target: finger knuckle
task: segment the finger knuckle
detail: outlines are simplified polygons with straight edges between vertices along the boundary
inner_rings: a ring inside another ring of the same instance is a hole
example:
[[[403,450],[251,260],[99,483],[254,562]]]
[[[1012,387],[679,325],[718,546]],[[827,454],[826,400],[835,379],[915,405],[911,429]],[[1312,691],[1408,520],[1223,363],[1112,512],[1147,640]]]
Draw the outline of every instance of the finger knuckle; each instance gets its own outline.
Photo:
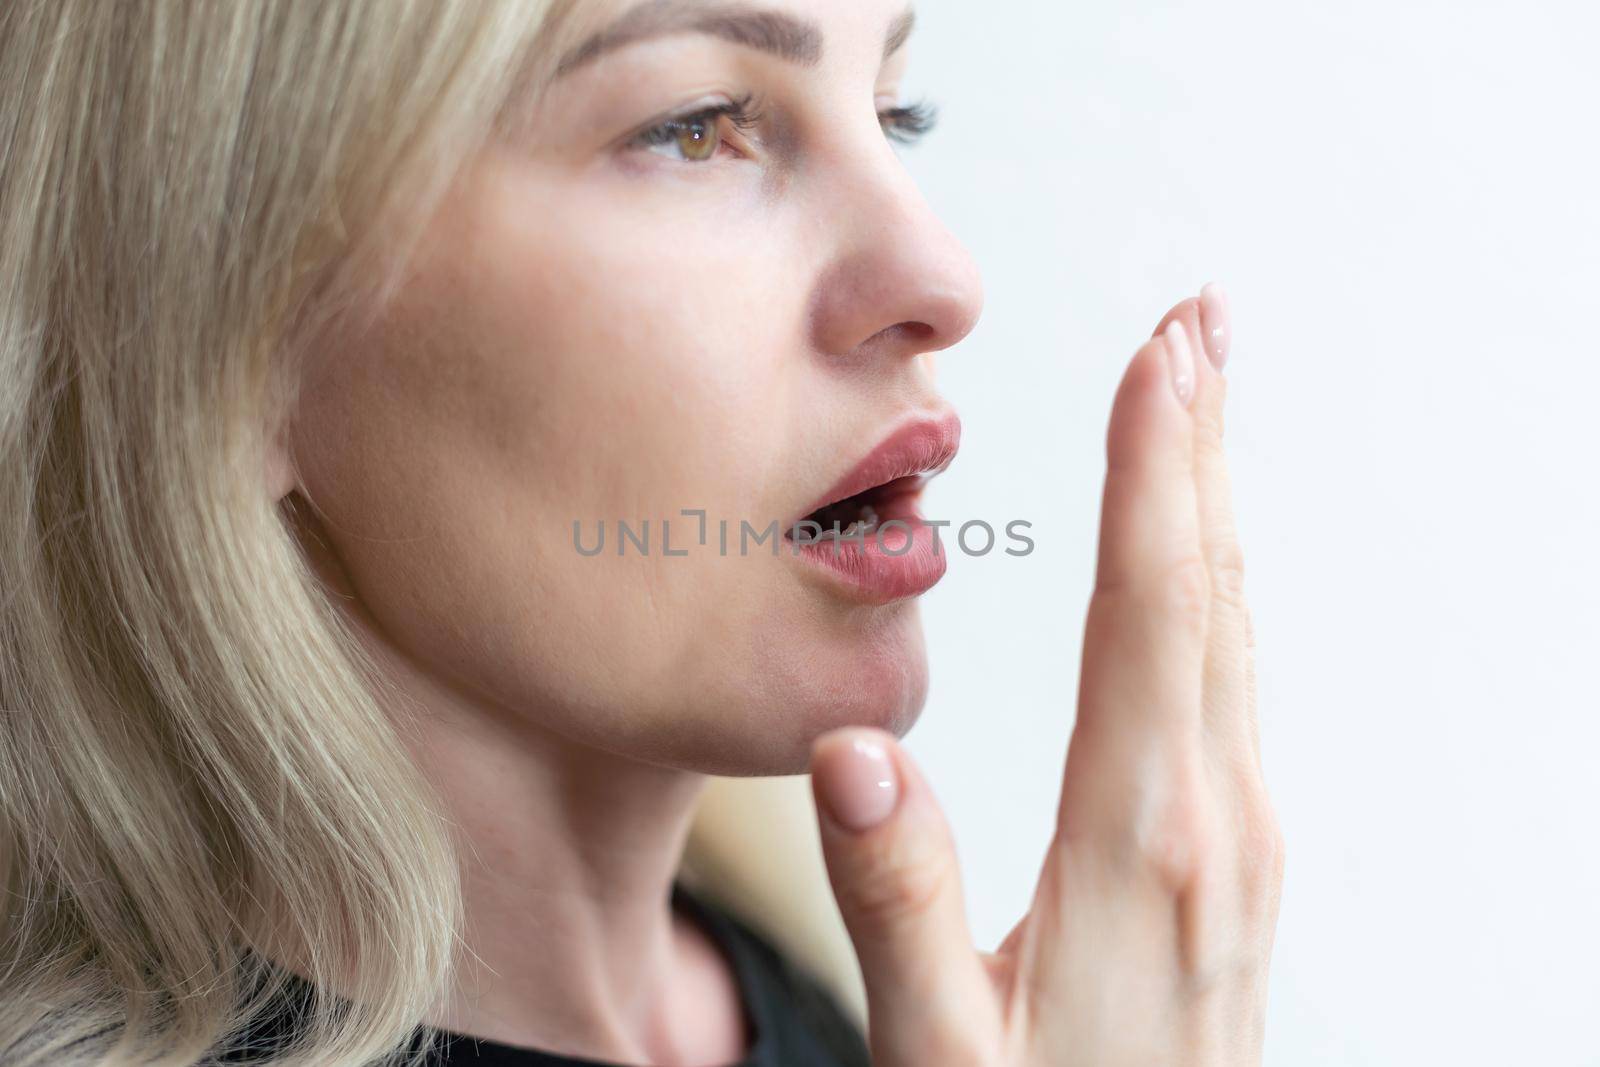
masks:
[[[1208,624],[1212,595],[1210,568],[1204,556],[1197,550],[1194,554],[1138,573],[1118,576],[1102,575],[1098,577],[1092,600],[1091,613],[1108,612],[1119,618],[1126,614],[1176,628],[1184,635],[1202,636]]]
[[[1277,897],[1283,879],[1286,856],[1285,836],[1275,808],[1263,790],[1258,790],[1248,799],[1242,810],[1238,845],[1241,883],[1249,903],[1254,910]]]
[[[1219,434],[1224,425],[1227,398],[1229,389],[1229,380],[1224,374],[1213,375],[1210,384],[1214,392],[1214,408],[1216,412],[1216,422]]]
[[[906,855],[896,850],[888,850],[872,861],[838,893],[841,909],[874,926],[893,926],[916,920],[930,913],[952,876],[951,863],[938,857]]]
[[[1225,422],[1226,380],[1219,376],[1216,380],[1206,385],[1208,390],[1216,390],[1208,399],[1208,403],[1195,411],[1195,420],[1202,431],[1196,442],[1197,455],[1209,462],[1224,462],[1225,452],[1223,441],[1225,434]]]
[[[1187,557],[1168,567],[1154,584],[1152,598],[1162,617],[1187,633],[1198,634],[1203,632],[1207,622],[1212,592],[1211,575],[1203,559],[1198,556]]]
[[[1242,548],[1230,534],[1214,549],[1211,566],[1213,591],[1217,598],[1231,605],[1242,605],[1244,600],[1245,562]]]
[[[1180,789],[1142,819],[1133,836],[1131,854],[1140,874],[1174,896],[1204,880],[1217,861],[1218,849],[1210,803],[1197,790]]]

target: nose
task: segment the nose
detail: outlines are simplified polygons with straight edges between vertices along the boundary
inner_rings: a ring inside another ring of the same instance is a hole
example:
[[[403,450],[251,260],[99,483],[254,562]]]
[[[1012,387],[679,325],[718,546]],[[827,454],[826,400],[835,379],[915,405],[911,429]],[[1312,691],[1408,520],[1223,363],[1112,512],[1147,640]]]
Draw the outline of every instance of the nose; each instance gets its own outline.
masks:
[[[816,348],[827,355],[908,357],[947,348],[965,337],[977,323],[983,304],[982,280],[970,254],[934,213],[901,162],[875,128],[876,144],[851,154],[855,163],[833,166],[826,195],[831,205],[824,215],[835,249],[818,277],[812,298],[811,327]]]

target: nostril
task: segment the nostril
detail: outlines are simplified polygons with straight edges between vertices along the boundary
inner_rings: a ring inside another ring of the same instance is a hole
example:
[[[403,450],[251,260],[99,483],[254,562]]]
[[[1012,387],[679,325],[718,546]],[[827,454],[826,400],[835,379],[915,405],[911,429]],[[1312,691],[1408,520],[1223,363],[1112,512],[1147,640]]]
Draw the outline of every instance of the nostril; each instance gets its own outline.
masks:
[[[943,347],[938,341],[938,331],[926,323],[918,321],[904,321],[885,328],[870,336],[855,348],[854,354],[863,355],[875,353],[881,350],[899,351],[909,356],[913,356],[937,347]]]
[[[982,290],[975,264],[962,250],[949,242],[947,233],[920,213],[913,217],[902,214],[902,218],[873,226],[860,241],[826,266],[817,278],[806,308],[807,327],[818,350],[831,355],[860,355],[868,351],[893,357],[905,357],[950,347],[964,338],[974,326],[982,307]]]

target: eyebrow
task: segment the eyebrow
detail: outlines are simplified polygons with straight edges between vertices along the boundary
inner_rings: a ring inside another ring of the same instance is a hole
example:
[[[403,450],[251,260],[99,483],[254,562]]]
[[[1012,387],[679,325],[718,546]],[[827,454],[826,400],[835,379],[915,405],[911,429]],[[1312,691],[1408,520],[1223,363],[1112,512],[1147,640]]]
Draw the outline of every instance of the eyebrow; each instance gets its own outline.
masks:
[[[703,0],[646,0],[568,52],[555,69],[558,78],[616,49],[647,40],[678,34],[699,34],[712,36],[761,51],[801,66],[814,67],[822,60],[824,35],[816,23],[788,13],[736,3],[708,3]],[[885,40],[883,55],[886,60],[904,45],[914,26],[914,11],[908,7],[891,22]]]

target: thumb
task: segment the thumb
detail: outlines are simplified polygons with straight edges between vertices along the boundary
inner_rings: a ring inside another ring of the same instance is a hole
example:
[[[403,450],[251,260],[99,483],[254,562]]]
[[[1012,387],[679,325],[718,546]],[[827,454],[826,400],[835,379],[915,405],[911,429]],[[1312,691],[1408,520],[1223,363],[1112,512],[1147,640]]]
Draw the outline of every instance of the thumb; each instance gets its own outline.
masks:
[[[873,727],[844,727],[821,735],[812,744],[810,768],[823,851],[833,891],[860,963],[868,1001],[869,1040],[875,1067],[938,1067],[944,1063],[981,1063],[980,1050],[993,1048],[999,1022],[994,987],[975,950],[968,929],[952,833],[927,784],[892,734]]]

